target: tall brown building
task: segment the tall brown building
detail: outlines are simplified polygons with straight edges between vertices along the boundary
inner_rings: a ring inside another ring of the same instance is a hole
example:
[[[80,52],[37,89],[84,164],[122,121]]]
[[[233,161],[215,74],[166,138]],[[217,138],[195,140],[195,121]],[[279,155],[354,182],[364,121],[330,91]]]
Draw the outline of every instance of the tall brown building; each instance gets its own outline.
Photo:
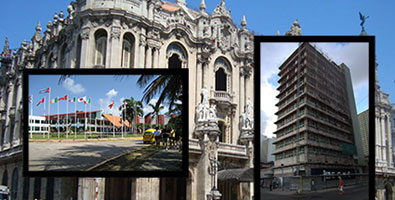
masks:
[[[344,64],[338,65],[331,61],[313,46],[308,43],[302,43],[280,67],[279,78],[278,97],[279,101],[276,105],[279,109],[276,113],[278,120],[276,121],[277,129],[274,133],[276,137],[275,143],[275,163],[274,176],[317,175],[329,172],[348,172],[352,173],[359,172],[358,167],[363,164],[362,145],[355,105],[349,68]]]

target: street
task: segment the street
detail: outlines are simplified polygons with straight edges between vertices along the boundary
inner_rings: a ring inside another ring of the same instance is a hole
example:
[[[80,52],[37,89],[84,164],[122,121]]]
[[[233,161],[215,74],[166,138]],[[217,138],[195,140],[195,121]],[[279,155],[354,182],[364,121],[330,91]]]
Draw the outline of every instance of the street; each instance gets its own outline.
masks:
[[[285,191],[281,191],[281,189],[277,189],[271,192],[267,189],[261,189],[261,200],[299,200],[320,199],[334,200],[332,199],[341,200],[369,200],[368,193],[369,189],[368,186],[351,186],[349,187],[345,187],[345,193],[342,195],[339,194],[339,190],[336,188],[320,191],[312,192],[308,192],[301,194],[297,194],[294,192]]]
[[[119,155],[144,146],[149,144],[143,144],[142,140],[124,140],[122,141],[78,142],[29,142],[29,163],[28,161],[29,171],[75,171],[84,170],[115,156]]]

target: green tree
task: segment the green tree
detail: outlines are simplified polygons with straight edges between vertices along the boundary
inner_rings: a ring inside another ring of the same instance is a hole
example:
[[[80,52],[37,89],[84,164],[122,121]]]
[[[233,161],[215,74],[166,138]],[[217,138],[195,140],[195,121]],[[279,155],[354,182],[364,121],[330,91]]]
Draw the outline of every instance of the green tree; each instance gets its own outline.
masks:
[[[169,110],[171,110],[176,102],[179,102],[182,94],[182,79],[181,75],[169,75],[161,75],[160,76],[154,75],[141,75],[138,80],[137,83],[141,88],[145,87],[144,95],[141,100],[146,102],[144,103],[148,103],[152,98],[159,94],[158,100],[155,105],[158,106],[162,104],[165,105],[165,104],[169,105]]]
[[[126,99],[122,102],[126,103],[126,107],[125,112],[123,109],[124,105],[122,105],[118,108],[121,112],[121,116],[122,120],[126,120],[130,122],[132,124],[136,116],[141,116],[143,113],[143,106],[141,101],[136,101],[132,96],[130,99]]]
[[[150,120],[151,122],[154,117],[156,117],[157,118],[156,123],[158,126],[159,124],[159,118],[161,110],[165,109],[164,108],[164,106],[156,104],[157,105],[154,105],[150,103],[151,104],[147,104],[154,110],[151,112],[147,113],[147,116],[152,116]]]

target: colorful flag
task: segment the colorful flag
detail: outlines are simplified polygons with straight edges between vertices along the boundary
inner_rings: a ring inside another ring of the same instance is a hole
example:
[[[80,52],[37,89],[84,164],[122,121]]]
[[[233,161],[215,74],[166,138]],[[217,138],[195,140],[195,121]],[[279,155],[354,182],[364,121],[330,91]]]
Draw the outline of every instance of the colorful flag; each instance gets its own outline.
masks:
[[[112,102],[108,107],[111,109],[114,105],[114,99]]]
[[[76,98],[74,96],[71,100],[70,98],[68,102],[73,103],[71,102],[76,102]]]
[[[44,102],[45,97],[39,102],[38,102],[37,106],[38,106],[42,103]]]
[[[50,92],[50,88],[46,88],[48,89],[43,89],[39,91],[40,95],[42,93],[49,93]]]
[[[65,95],[65,96],[58,99],[59,101],[64,100],[68,100],[68,95]]]
[[[55,99],[51,100],[50,99],[50,103],[58,103],[59,98],[58,100],[57,96]]]
[[[88,104],[89,103],[90,104],[91,103],[91,99],[90,98],[86,101],[84,101],[84,104]]]
[[[126,109],[126,101],[124,101],[123,108],[124,109]]]
[[[28,98],[28,102],[32,102],[32,96],[29,96]]]
[[[86,101],[86,96],[80,98],[78,98],[78,102],[82,102]]]

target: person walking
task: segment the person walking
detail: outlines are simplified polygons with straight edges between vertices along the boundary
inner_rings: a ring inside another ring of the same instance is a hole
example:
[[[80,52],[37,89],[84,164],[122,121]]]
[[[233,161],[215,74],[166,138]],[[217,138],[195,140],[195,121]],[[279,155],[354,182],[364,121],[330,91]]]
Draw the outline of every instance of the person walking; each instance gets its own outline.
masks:
[[[174,128],[171,128],[170,135],[170,148],[175,148],[175,144],[176,140],[175,136],[175,132]]]
[[[339,176],[338,175],[339,183],[339,190],[341,195],[345,194],[344,193],[343,182],[341,177]]]
[[[157,149],[158,148],[160,148],[161,134],[161,130],[160,132],[158,127],[156,127],[156,129],[154,133],[155,141]]]
[[[168,142],[170,135],[171,130],[169,129],[167,125],[166,124],[163,130],[162,128],[162,134],[163,140],[165,144],[166,153],[168,150]]]
[[[273,180],[271,178],[269,185],[270,191],[272,191],[273,185]]]
[[[315,187],[315,182],[313,178],[311,181],[311,191],[315,191],[316,190]]]

